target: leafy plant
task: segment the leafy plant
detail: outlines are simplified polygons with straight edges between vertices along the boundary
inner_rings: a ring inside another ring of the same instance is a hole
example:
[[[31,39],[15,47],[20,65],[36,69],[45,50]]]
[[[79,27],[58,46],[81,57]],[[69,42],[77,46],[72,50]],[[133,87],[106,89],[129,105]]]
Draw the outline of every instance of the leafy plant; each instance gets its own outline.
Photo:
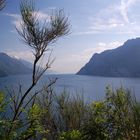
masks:
[[[81,140],[82,138],[82,136],[79,130],[71,130],[73,131],[61,132],[63,133],[59,136],[58,140]]]

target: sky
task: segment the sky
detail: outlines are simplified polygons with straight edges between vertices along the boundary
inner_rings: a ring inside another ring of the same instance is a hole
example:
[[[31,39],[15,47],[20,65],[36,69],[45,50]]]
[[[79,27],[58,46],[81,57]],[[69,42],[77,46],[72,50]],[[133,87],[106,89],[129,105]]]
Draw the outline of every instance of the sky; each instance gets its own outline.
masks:
[[[53,50],[52,57],[56,59],[52,65],[52,70],[58,73],[74,73],[78,72],[80,68],[86,64],[90,59],[94,53],[99,53],[105,50],[115,48],[121,46],[126,40],[138,37],[140,36],[140,0],[35,0],[36,7],[38,11],[39,18],[43,21],[49,18],[53,10],[63,9],[66,16],[68,16],[70,24],[70,34],[58,40],[56,44],[49,47]],[[10,55],[17,58],[21,58],[26,60],[32,62],[33,60],[32,50],[22,42],[20,37],[17,33],[15,27],[20,28],[20,21],[21,23],[19,8],[20,0],[6,0],[6,6],[0,13],[0,52],[5,52]]]

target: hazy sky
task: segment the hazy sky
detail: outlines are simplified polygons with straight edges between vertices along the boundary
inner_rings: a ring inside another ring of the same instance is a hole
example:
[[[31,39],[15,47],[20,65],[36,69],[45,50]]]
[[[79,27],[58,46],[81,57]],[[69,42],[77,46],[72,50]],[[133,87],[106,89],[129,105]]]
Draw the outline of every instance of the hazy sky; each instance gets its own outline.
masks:
[[[55,46],[51,47],[53,50],[53,57],[57,58],[52,66],[52,69],[60,73],[75,73],[87,62],[88,62],[91,57],[94,53],[104,51],[102,50],[114,48],[121,45],[125,41],[128,39],[135,38],[140,36],[140,0],[35,0],[37,9],[39,9],[39,15],[41,20],[48,18],[51,12],[50,11],[54,9],[64,9],[65,13],[69,18],[71,26],[71,33],[70,35],[59,40]],[[11,55],[19,58],[23,58],[29,61],[33,60],[31,54],[32,54],[31,50],[20,41],[20,37],[16,34],[15,26],[19,27],[20,20],[19,9],[19,0],[7,0],[7,4],[6,8],[2,11],[0,13],[0,51],[5,52]]]

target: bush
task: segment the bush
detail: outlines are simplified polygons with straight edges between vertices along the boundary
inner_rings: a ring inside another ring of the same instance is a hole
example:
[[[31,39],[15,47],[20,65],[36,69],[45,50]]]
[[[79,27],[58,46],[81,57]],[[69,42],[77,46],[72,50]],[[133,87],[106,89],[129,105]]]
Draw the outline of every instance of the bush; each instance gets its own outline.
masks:
[[[42,119],[42,124],[44,124],[46,129],[48,129],[50,130],[48,134],[46,136],[49,140],[52,139],[54,140],[58,138],[59,135],[63,133],[64,135],[66,132],[66,135],[72,132],[78,132],[80,129],[86,118],[87,112],[87,106],[84,101],[83,98],[78,95],[74,97],[70,97],[68,93],[64,90],[60,95],[54,95],[54,96],[45,98],[46,97],[41,98],[39,102],[42,109],[47,110],[47,111],[41,119]],[[77,130],[78,131],[73,131],[73,130]],[[47,104],[50,103],[51,102],[51,104]],[[46,93],[45,95],[47,95]],[[51,98],[51,101],[50,100]]]
[[[71,130],[73,131],[63,132],[62,131],[62,135],[61,133],[58,139],[59,140],[81,140],[82,138],[81,134],[79,130]]]
[[[39,139],[58,140],[94,140],[119,140],[121,139],[126,140],[130,139],[135,140],[139,139],[140,135],[140,103],[134,98],[136,97],[131,96],[129,91],[122,88],[118,89],[114,91],[109,88],[107,88],[106,96],[104,100],[99,101],[95,101],[89,104],[86,104],[81,96],[78,95],[74,97],[70,97],[69,94],[65,91],[59,95],[54,95],[53,92],[50,94],[46,94],[46,91],[44,91],[43,97],[37,100],[26,110],[22,110],[25,115],[23,121],[19,119],[13,122],[7,119],[6,112],[11,104],[11,99],[7,100],[7,99],[1,91],[0,94],[0,139],[5,140],[10,139],[8,140],[21,139],[30,139],[31,137],[35,139]],[[7,135],[8,130],[12,125],[12,129],[10,135]],[[29,125],[25,124],[29,122]]]
[[[136,139],[140,137],[140,120],[139,122],[140,116],[140,106],[136,99],[131,96],[129,91],[122,88],[116,90],[115,92],[109,88],[107,88],[107,91],[105,100],[97,102],[93,102],[91,105],[90,110],[90,115],[91,113],[89,120],[84,124],[82,129],[83,135],[87,140],[92,140],[93,138],[96,140],[100,139],[104,140],[109,139],[117,140],[124,139]]]

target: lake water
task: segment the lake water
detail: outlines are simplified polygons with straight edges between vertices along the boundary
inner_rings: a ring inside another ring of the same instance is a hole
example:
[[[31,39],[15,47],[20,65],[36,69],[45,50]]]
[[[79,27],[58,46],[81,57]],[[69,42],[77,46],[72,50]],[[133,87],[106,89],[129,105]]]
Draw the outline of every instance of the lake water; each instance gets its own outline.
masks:
[[[58,79],[54,87],[55,92],[58,94],[62,92],[65,89],[71,93],[69,94],[75,95],[76,93],[81,94],[83,94],[84,98],[89,101],[94,100],[102,99],[105,95],[105,91],[107,86],[111,86],[114,89],[118,88],[122,86],[127,89],[129,89],[131,90],[134,95],[135,93],[136,98],[140,99],[140,78],[122,78],[104,77],[87,76],[71,75],[66,75],[62,74],[64,75],[53,75],[45,76],[41,79],[36,88],[40,88],[47,83],[49,77],[50,78],[58,78]],[[7,87],[9,88],[14,87],[18,87],[19,84],[22,84],[25,89],[26,89],[31,82],[31,75],[21,75],[19,76],[10,76],[2,78],[0,78],[0,89],[4,90],[6,86]]]

